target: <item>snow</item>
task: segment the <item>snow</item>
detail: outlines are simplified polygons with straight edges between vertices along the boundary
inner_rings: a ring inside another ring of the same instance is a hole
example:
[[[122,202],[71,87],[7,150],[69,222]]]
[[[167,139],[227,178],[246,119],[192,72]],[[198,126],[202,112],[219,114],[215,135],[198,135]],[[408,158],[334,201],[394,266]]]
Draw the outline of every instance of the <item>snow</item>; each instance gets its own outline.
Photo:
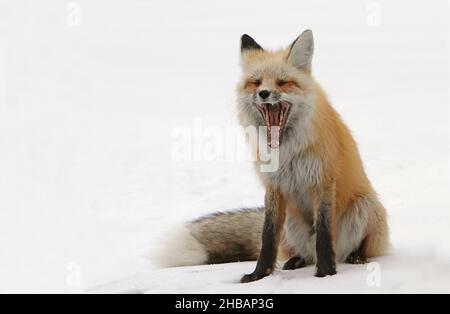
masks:
[[[449,1],[426,3],[422,1],[278,1],[254,0],[242,2],[137,0],[129,1],[0,0],[0,292],[16,292],[221,293],[450,292],[450,271],[449,82]],[[241,275],[253,270],[253,263],[158,269],[150,257],[163,246],[166,235],[176,232],[182,223],[213,211],[260,205],[264,193],[249,163],[231,158],[215,158],[213,153],[191,161],[180,161],[173,157],[174,130],[194,130],[199,120],[206,130],[203,149],[225,138],[223,130],[236,125],[234,106],[234,88],[239,76],[239,36],[247,32],[264,46],[274,48],[288,44],[307,28],[314,29],[316,40],[314,72],[356,137],[369,175],[389,213],[393,247],[390,254],[367,266],[339,265],[338,276],[322,279],[313,278],[313,267],[291,272],[277,271],[274,275],[259,282],[245,285],[237,284]]]
[[[179,269],[149,270],[121,281],[98,287],[90,292],[101,293],[169,293],[192,294],[226,293],[247,294],[272,294],[295,293],[300,294],[323,293],[435,293],[449,292],[448,281],[450,274],[448,266],[432,257],[420,258],[406,254],[398,253],[392,256],[381,258],[366,266],[350,265],[340,265],[338,275],[324,279],[314,277],[315,267],[311,266],[301,270],[293,271],[283,271],[277,270],[273,275],[258,282],[243,285],[239,283],[240,275],[254,269],[254,263],[242,263],[180,268]],[[423,270],[417,271],[418,264]]]

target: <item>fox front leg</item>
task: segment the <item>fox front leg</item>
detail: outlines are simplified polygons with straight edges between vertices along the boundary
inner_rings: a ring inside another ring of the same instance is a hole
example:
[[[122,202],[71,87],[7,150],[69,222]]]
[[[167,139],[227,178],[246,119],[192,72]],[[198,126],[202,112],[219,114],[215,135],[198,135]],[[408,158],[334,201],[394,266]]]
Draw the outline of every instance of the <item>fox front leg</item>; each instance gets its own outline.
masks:
[[[262,246],[260,256],[255,270],[252,274],[246,275],[241,279],[241,283],[246,283],[259,280],[269,275],[273,272],[276,261],[281,234],[285,220],[286,214],[286,206],[284,198],[279,190],[269,187],[266,192],[265,201],[265,220],[262,238]]]
[[[317,200],[318,208],[317,208],[315,225],[316,233],[316,240],[317,268],[316,277],[324,277],[334,275],[336,274],[336,260],[334,247],[335,217],[335,181],[332,182],[323,189],[319,191]]]

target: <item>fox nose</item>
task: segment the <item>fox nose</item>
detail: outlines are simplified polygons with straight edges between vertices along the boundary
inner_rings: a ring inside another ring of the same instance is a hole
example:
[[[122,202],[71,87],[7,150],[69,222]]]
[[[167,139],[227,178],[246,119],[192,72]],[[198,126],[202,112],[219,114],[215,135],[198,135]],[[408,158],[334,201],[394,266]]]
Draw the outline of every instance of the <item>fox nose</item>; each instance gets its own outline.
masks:
[[[263,90],[259,92],[259,96],[264,100],[268,98],[270,96],[271,92],[267,90]]]

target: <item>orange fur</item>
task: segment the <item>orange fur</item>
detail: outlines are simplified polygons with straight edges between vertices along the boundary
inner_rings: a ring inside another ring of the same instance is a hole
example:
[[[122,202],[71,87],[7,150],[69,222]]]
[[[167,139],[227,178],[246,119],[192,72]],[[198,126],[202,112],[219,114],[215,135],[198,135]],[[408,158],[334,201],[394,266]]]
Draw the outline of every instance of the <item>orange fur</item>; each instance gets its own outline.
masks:
[[[331,106],[328,102],[321,88],[317,85],[316,90],[318,96],[316,113],[313,125],[314,129],[315,141],[311,149],[313,154],[321,160],[323,165],[323,177],[321,181],[325,182],[333,178],[336,180],[336,213],[338,216],[344,213],[356,196],[367,194],[374,194],[373,189],[364,171],[363,165],[358,152],[357,146],[350,132],[336,111]]]

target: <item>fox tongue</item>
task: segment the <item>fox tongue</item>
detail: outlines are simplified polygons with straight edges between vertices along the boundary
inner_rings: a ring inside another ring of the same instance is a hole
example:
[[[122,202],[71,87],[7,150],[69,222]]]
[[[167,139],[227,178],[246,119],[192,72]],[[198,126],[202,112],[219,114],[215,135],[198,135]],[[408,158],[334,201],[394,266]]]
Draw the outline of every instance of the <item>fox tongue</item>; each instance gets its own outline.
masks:
[[[268,129],[269,127],[268,134],[268,140],[272,148],[278,148],[280,144],[280,125],[281,109],[282,109],[280,104],[268,104],[267,107]]]

